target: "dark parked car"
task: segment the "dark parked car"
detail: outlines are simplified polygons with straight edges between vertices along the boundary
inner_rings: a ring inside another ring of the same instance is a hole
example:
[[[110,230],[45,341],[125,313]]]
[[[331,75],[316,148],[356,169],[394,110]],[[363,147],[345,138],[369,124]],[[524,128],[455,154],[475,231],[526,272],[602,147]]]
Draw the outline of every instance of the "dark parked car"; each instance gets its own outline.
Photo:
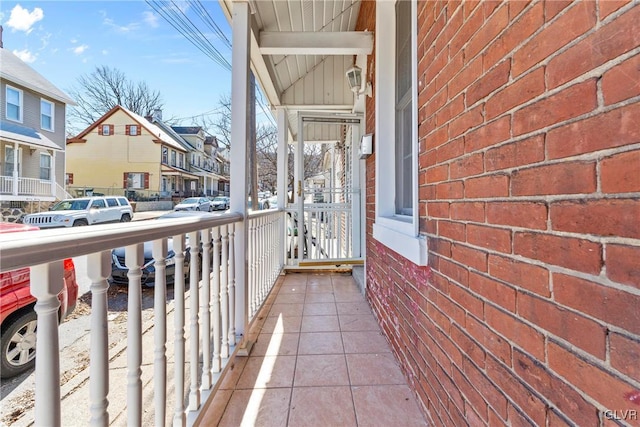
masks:
[[[112,267],[111,282],[117,284],[124,285],[128,285],[128,269],[125,263],[125,248],[121,247],[112,250]],[[142,284],[149,287],[153,287],[155,283],[155,270],[154,261],[152,253],[152,242],[144,242],[144,260],[142,268],[142,276],[141,280]],[[168,254],[166,258],[166,269],[167,283],[172,284],[175,280],[175,253],[173,249],[173,238],[168,238]],[[200,211],[172,211],[156,218],[156,220],[197,216],[203,216],[210,217],[210,214]],[[185,261],[184,266],[185,280],[189,279],[190,267],[190,251],[185,250]],[[187,238],[184,248],[189,249],[189,242]]]
[[[1,341],[0,377],[5,378],[12,377],[32,368],[35,362],[37,319],[34,309],[36,299],[30,294],[30,268],[23,268],[0,273],[0,297]],[[75,267],[72,259],[66,259],[63,264],[64,272],[64,286],[58,297],[60,302],[59,317],[60,322],[75,309],[78,297],[78,285],[76,280]],[[38,227],[20,224],[0,222],[0,233],[19,232],[38,230]]]

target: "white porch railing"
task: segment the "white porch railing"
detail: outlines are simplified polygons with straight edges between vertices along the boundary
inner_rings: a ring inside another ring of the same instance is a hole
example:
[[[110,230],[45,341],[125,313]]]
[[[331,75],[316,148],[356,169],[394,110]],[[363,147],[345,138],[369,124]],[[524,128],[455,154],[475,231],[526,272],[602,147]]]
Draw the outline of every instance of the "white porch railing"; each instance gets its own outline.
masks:
[[[62,426],[62,413],[71,411],[80,425],[109,425],[115,418],[130,425],[192,425],[230,358],[241,346],[242,334],[248,331],[254,315],[267,297],[283,266],[284,214],[281,210],[251,215],[245,223],[240,214],[213,215],[54,230],[1,234],[2,271],[31,266],[31,292],[37,299],[35,310],[38,316],[35,381],[35,409],[19,419],[16,425]],[[62,289],[62,259],[87,255],[87,274],[91,283],[91,331],[89,381],[88,387],[79,387],[74,393],[86,393],[85,399],[69,399],[84,404],[87,408],[62,408],[68,401],[62,398],[57,311],[59,307],[58,294]],[[112,253],[114,247],[124,247],[129,282],[127,310],[126,377],[120,384],[126,388],[126,405],[116,400],[109,402],[110,392],[124,394],[122,390],[114,390],[109,343],[108,292]],[[145,242],[151,242],[155,274],[154,295],[153,344],[143,345],[141,282]],[[170,240],[175,253],[174,300],[172,307],[173,328],[169,325],[166,278],[168,247]],[[235,232],[240,227],[247,227],[248,264],[243,261],[244,254],[236,254]],[[246,265],[252,270],[247,283],[235,283],[236,271]],[[238,286],[246,287],[241,294],[249,296],[247,304],[235,298]],[[110,403],[127,413],[110,413]],[[185,257],[189,257],[189,275],[184,269]],[[174,363],[173,373],[168,372],[169,361]],[[147,367],[143,360],[152,361],[152,367]],[[79,420],[77,413],[88,417]]]
[[[58,185],[54,182],[33,178],[19,177],[17,180],[17,186],[13,177],[3,176],[0,179],[0,194],[33,197],[43,197],[50,198],[54,197],[52,185]]]

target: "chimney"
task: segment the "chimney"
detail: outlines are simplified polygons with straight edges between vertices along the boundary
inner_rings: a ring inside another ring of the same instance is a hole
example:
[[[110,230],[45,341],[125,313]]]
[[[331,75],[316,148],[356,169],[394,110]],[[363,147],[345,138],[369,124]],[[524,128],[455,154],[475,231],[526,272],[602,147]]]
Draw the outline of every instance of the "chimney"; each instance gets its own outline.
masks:
[[[3,48],[3,39],[2,34],[3,32],[3,28],[0,24],[0,48]]]
[[[155,110],[154,108],[153,114],[152,116],[154,121],[162,121],[162,109],[156,108]]]

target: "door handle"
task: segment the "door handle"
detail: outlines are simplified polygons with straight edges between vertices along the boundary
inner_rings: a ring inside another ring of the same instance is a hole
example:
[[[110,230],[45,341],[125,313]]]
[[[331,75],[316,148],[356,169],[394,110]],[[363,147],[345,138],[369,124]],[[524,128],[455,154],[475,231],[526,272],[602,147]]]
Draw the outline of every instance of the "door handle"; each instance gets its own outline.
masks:
[[[302,185],[300,179],[298,182],[298,189],[297,193],[300,198],[302,195]]]

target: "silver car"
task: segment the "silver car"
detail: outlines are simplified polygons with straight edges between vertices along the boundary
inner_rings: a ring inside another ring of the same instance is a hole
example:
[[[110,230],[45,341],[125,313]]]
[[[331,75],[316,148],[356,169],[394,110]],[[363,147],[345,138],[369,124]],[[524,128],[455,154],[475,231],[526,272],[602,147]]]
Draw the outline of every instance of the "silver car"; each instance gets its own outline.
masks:
[[[209,199],[205,197],[191,197],[183,200],[174,207],[174,211],[207,211],[212,212],[213,208]]]

